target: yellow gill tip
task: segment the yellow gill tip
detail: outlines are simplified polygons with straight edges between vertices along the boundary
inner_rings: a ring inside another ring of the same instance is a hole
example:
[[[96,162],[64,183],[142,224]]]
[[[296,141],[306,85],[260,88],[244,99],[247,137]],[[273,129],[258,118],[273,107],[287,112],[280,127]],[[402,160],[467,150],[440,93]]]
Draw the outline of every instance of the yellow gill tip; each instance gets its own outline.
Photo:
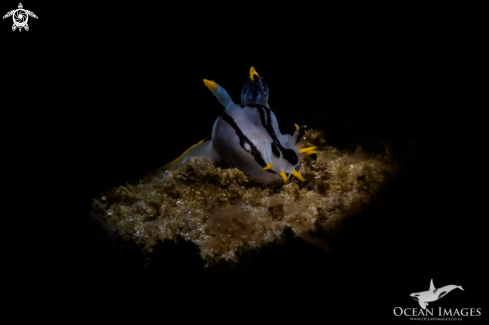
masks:
[[[272,168],[274,166],[272,165],[274,164],[270,163],[265,167],[264,166],[263,170],[267,170]]]
[[[216,82],[210,80],[204,79],[203,78],[204,83],[208,88],[212,93],[218,86]]]
[[[292,171],[292,175],[293,175],[299,179],[301,181],[305,181],[305,180],[294,168]]]
[[[258,73],[256,71],[253,66],[250,68],[250,79],[253,80],[254,80],[253,76],[256,75],[259,77]]]
[[[282,175],[282,177],[285,183],[286,181],[287,183],[287,177],[284,171],[280,171],[279,173],[281,177]]]
[[[294,124],[294,125],[296,129],[294,133],[294,134],[301,128],[296,124]]]
[[[305,152],[314,150],[318,147],[314,146],[312,147],[305,148],[298,150],[302,153],[306,153]]]

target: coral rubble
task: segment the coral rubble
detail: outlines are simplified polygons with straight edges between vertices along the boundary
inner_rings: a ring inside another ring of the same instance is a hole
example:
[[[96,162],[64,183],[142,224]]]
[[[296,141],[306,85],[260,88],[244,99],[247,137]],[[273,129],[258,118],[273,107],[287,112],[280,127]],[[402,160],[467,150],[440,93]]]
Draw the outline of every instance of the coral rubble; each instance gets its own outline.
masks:
[[[145,255],[149,254],[158,240],[175,240],[178,235],[198,246],[203,257],[208,261],[223,259],[236,260],[236,250],[246,247],[256,248],[273,241],[280,241],[284,229],[289,227],[299,236],[307,240],[312,230],[320,228],[323,233],[333,233],[341,219],[351,214],[360,212],[370,201],[378,196],[380,188],[396,175],[399,166],[389,157],[389,150],[385,155],[375,156],[365,153],[359,147],[354,153],[342,152],[327,145],[320,130],[308,130],[298,147],[318,146],[318,154],[307,157],[302,164],[300,173],[305,179],[304,183],[293,177],[286,183],[278,182],[268,186],[259,185],[236,168],[219,167],[207,161],[199,160],[179,166],[171,170],[158,170],[140,180],[140,184],[123,186],[103,193],[93,202],[93,216],[114,237],[138,244]],[[318,240],[310,238],[313,243]]]

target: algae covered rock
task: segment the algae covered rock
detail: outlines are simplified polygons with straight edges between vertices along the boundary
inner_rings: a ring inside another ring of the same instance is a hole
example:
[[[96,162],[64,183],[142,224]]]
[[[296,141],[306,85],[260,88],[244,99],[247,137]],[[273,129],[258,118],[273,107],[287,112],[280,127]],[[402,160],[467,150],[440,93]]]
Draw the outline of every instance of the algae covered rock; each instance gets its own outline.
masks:
[[[320,130],[310,130],[305,132],[299,147],[317,146],[318,154],[307,157],[302,163],[300,173],[305,178],[303,182],[291,176],[287,183],[279,182],[266,186],[260,185],[236,168],[216,165],[208,161],[198,160],[181,165],[169,170],[158,170],[140,180],[140,184],[123,186],[102,193],[93,203],[93,216],[112,237],[137,244],[145,256],[150,252],[157,241],[174,240],[179,236],[196,244],[200,249],[200,255],[208,261],[214,261],[222,259],[236,260],[236,251],[245,248],[258,248],[266,243],[282,241],[284,228],[291,228],[296,235],[321,246],[317,239],[311,238],[311,233],[319,229],[326,234],[334,232],[341,219],[351,214],[360,212],[370,201],[379,197],[382,187],[390,182],[398,170],[398,164],[391,160],[388,149],[385,155],[375,156],[365,153],[359,148],[354,152],[343,152],[327,145]]]

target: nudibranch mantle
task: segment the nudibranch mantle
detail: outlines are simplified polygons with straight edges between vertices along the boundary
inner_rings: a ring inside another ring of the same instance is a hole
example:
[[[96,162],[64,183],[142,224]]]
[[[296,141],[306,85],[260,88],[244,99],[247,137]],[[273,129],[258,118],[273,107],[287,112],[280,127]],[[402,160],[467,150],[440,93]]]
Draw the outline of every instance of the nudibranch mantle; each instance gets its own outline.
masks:
[[[262,184],[268,184],[277,180],[287,181],[291,174],[304,181],[298,172],[301,162],[306,156],[317,153],[316,147],[307,148],[299,150],[296,145],[303,135],[306,125],[299,128],[296,124],[296,131],[293,135],[281,134],[278,125],[275,115],[268,105],[269,91],[265,80],[251,67],[249,76],[242,90],[241,97],[242,105],[238,105],[233,102],[227,92],[215,82],[204,79],[204,83],[225,108],[214,124],[211,137],[205,139],[190,148],[174,161],[164,166],[165,169],[189,160],[206,159],[215,162],[222,160],[236,167]]]

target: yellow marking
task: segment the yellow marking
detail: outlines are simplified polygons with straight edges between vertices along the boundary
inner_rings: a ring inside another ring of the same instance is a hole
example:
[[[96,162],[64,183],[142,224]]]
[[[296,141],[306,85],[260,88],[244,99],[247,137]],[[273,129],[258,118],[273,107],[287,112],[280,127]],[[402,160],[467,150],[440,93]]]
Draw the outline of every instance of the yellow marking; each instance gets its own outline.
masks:
[[[294,124],[296,129],[294,133],[294,134],[301,128],[296,124]]]
[[[186,154],[193,148],[197,146],[203,142],[210,137],[206,137],[206,138],[202,140],[196,144],[192,146],[185,151],[184,151],[182,155],[181,155],[176,159],[160,168],[161,169],[166,169],[172,165],[180,160]]]
[[[253,66],[250,68],[250,79],[253,80],[254,80],[253,76],[256,75],[259,77],[258,73],[256,71]]]
[[[308,156],[313,154],[317,154],[318,152],[314,150],[310,151],[308,151],[304,153],[303,152],[304,158]]]
[[[306,180],[294,169],[292,171],[292,175],[293,175],[299,179],[299,180],[304,181]]]
[[[314,146],[312,147],[305,148],[298,150],[302,153],[309,151],[314,150],[318,147]]]
[[[208,88],[211,92],[215,92],[213,91],[218,87],[217,83],[216,83],[213,81],[208,80],[204,79],[203,78],[204,83]]]
[[[282,177],[284,180],[284,182],[287,182],[287,177],[284,171],[280,171],[279,173]]]
[[[265,167],[264,166],[263,170],[267,170],[272,168],[274,166],[272,165],[274,164],[270,163]]]

